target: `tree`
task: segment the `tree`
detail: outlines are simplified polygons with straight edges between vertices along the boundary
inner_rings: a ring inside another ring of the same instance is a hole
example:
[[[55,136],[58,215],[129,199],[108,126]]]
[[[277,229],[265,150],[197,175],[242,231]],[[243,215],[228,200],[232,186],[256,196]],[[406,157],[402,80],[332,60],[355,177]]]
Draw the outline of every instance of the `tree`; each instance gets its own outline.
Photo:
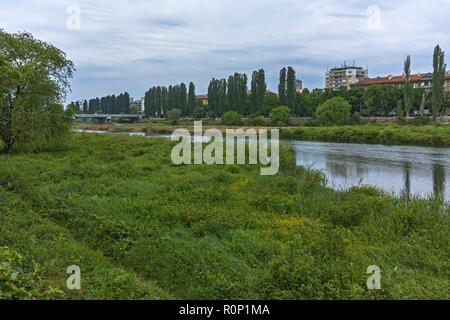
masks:
[[[273,93],[269,93],[264,96],[263,104],[261,108],[256,114],[259,114],[265,116],[269,116],[269,115],[272,110],[273,109],[280,105],[278,97]]]
[[[242,116],[235,111],[228,111],[224,113],[222,117],[222,122],[227,125],[240,125],[241,123]]]
[[[183,83],[181,83],[179,87],[178,98],[178,107],[181,111],[182,112],[182,116],[187,116],[188,114],[186,99],[187,95],[187,88],[185,84]]]
[[[414,96],[414,92],[411,81],[410,80],[410,70],[411,60],[409,55],[408,55],[404,63],[404,67],[405,83],[403,89],[404,93],[403,102],[404,100],[405,113],[407,118],[409,117],[410,111],[413,105]]]
[[[267,90],[267,86],[265,80],[265,73],[264,69],[260,69],[258,72],[257,89],[257,107],[255,111],[255,112],[261,108],[264,100],[264,96],[265,96]]]
[[[335,97],[328,100],[319,106],[316,111],[316,118],[321,125],[329,126],[330,125],[345,125],[349,123],[350,119],[350,111],[351,107],[349,103],[345,99],[341,97]]]
[[[257,94],[258,82],[257,84],[258,78],[258,72],[256,71],[254,71],[252,75],[251,86],[251,100],[250,107],[247,114],[251,114],[255,113],[258,109],[257,105],[258,103],[257,98]]]
[[[123,108],[122,112],[125,114],[129,114],[130,112],[130,97],[128,93],[129,92],[125,92],[123,98],[124,99],[123,104]]]
[[[265,80],[265,72],[262,68],[258,71],[254,71],[252,75],[251,90],[251,106],[248,114],[254,114],[261,109],[262,105],[263,105],[264,97],[266,93],[267,87]]]
[[[88,113],[88,104],[87,100],[84,100],[83,105],[83,112],[84,114]]]
[[[296,94],[295,78],[296,78],[294,69],[292,67],[288,67],[287,82],[287,89],[286,96],[287,106],[292,110],[294,110]]]
[[[437,116],[440,111],[444,101],[444,89],[445,79],[446,65],[444,61],[445,57],[445,53],[441,49],[439,45],[437,45],[434,50],[433,61],[433,67],[432,90],[432,108],[433,120],[436,120]]]
[[[280,76],[278,90],[279,97],[279,101],[281,105],[285,105],[287,104],[286,95],[286,68],[284,68],[280,70]]]
[[[48,145],[63,143],[70,133],[71,122],[73,114],[71,109],[65,111],[61,104],[70,88],[69,80],[75,70],[73,63],[67,59],[64,53],[52,45],[38,40],[28,33],[21,33],[9,34],[0,29],[0,72],[1,76],[0,85],[0,135],[5,153],[11,153],[16,144],[26,150],[37,150]]]
[[[188,103],[188,110],[187,115],[192,116],[195,108],[196,99],[195,92],[195,86],[193,82],[190,82],[189,86]]]
[[[397,106],[395,111],[398,119],[399,120],[403,119],[404,113],[403,104],[402,100],[398,100]]]
[[[199,106],[196,106],[194,110],[193,115],[195,119],[201,119],[205,117],[205,109],[201,106],[197,105]]]
[[[181,115],[181,110],[177,109],[173,109],[167,112],[167,118],[170,124],[176,124],[178,121]]]
[[[289,125],[291,122],[291,111],[289,107],[285,106],[280,106],[278,107],[273,109],[270,113],[270,118],[272,125],[281,126]]]

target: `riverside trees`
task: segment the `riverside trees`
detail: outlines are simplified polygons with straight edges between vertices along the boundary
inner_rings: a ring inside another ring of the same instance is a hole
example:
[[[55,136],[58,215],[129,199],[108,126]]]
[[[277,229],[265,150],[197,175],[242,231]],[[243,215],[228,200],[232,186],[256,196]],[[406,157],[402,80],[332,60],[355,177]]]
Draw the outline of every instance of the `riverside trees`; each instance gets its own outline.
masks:
[[[31,34],[26,32],[10,34],[0,30],[0,138],[3,144],[3,153],[11,153],[17,145],[24,150],[33,151],[49,145],[63,143],[70,132],[73,109],[65,111],[61,104],[70,88],[69,80],[75,70],[73,63],[67,59],[65,53],[48,43],[35,39]]]

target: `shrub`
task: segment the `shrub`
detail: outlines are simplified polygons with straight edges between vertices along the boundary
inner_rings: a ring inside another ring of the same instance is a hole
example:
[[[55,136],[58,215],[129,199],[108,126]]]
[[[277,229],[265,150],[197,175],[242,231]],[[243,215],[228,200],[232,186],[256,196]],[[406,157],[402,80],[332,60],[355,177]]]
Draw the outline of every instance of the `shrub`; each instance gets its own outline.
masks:
[[[242,116],[236,112],[234,111],[227,111],[229,112],[225,112],[222,117],[222,122],[227,125],[240,125],[241,123]]]
[[[261,126],[265,125],[265,120],[264,116],[259,116],[255,117],[251,119],[250,120],[250,124],[254,126]]]
[[[359,112],[355,112],[351,117],[350,122],[352,124],[359,124],[361,121],[361,117]]]
[[[201,119],[205,117],[205,111],[203,107],[201,106],[196,106],[193,113],[195,119]]]
[[[279,147],[279,154],[280,168],[283,170],[295,168],[296,162],[296,157],[294,152],[291,146],[285,143],[281,143]]]
[[[285,106],[279,106],[281,107],[274,108],[270,113],[270,118],[272,125],[281,126],[289,125],[291,122],[291,111],[289,107]]]
[[[344,98],[340,97],[335,97],[328,100],[318,107],[316,113],[316,118],[320,124],[325,126],[334,125],[345,125],[349,123],[350,119],[350,112],[351,106]]]
[[[167,116],[167,120],[168,118],[169,123],[173,124],[177,124],[179,119],[180,119],[181,113],[182,112],[178,109],[173,109],[169,111],[168,110]]]
[[[5,247],[0,247],[0,300],[8,299],[11,300],[19,300],[66,299],[65,294],[60,290],[55,288],[49,287],[49,290],[42,293],[39,289],[40,275],[43,272],[35,265],[32,273],[25,273],[23,265],[23,257],[16,252]]]

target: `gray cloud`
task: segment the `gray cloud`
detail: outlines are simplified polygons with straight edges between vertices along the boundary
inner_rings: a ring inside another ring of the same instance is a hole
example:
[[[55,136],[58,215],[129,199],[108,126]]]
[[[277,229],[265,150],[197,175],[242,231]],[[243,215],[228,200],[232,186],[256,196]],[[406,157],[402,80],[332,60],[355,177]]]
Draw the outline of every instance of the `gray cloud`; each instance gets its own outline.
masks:
[[[226,77],[235,72],[251,73],[256,68],[266,69],[269,88],[276,91],[279,68],[292,64],[307,88],[323,87],[324,72],[330,67],[355,60],[358,65],[369,65],[370,76],[401,73],[403,59],[408,54],[412,56],[413,72],[431,71],[432,49],[438,42],[447,53],[450,49],[450,32],[448,25],[449,0],[349,1],[325,0],[315,1],[273,0],[223,1],[203,0],[191,1],[169,0],[118,0],[113,2],[104,0],[45,0],[35,1],[18,0],[2,3],[0,14],[0,27],[9,32],[24,30],[31,32],[38,38],[52,43],[64,50],[77,66],[77,72],[72,82],[73,92],[70,99],[86,98],[125,91],[136,97],[141,96],[152,85],[194,81],[199,92],[205,92],[210,78]],[[66,29],[67,7],[77,3],[81,9],[81,30]],[[381,9],[381,28],[373,31],[367,28],[367,8],[374,4]]]

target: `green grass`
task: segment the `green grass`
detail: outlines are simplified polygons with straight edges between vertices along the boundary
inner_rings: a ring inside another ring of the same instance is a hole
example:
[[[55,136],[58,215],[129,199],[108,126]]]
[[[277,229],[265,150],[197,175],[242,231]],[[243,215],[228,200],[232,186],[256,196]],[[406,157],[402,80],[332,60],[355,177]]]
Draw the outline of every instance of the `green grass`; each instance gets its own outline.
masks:
[[[412,125],[400,125],[392,123],[385,123],[376,125],[372,124],[353,126],[315,127],[300,127],[293,129],[281,129],[280,136],[286,138],[308,139],[319,140],[349,142],[373,143],[392,144],[401,145],[406,144],[428,146],[450,146],[450,125],[444,125],[439,126],[435,125],[416,126]]]
[[[369,187],[354,188],[346,192],[336,192],[325,187],[321,173],[301,168],[287,169],[276,176],[264,177],[256,166],[209,166],[205,165],[175,166],[171,164],[170,155],[172,144],[164,139],[90,134],[75,134],[67,149],[36,154],[0,155],[0,246],[6,246],[24,256],[29,267],[35,260],[44,271],[43,288],[49,286],[62,288],[70,298],[79,299],[427,299],[449,299],[449,208],[436,198],[426,200],[395,198]],[[82,269],[82,291],[76,292],[65,290],[66,267],[76,264]],[[371,291],[366,288],[366,268],[371,265],[381,266],[383,290]]]
[[[376,143],[398,145],[409,145],[432,146],[446,147],[450,146],[450,125],[446,124],[438,125],[433,124],[423,125],[401,124],[387,122],[385,123],[371,123],[358,125],[344,126],[318,127],[296,126],[298,127],[279,127],[281,138],[288,139],[320,140],[325,141],[347,142],[370,143]],[[193,132],[193,121],[181,121],[177,126],[171,125],[166,121],[160,120],[144,120],[133,124],[98,124],[76,123],[73,128],[80,129],[103,130],[117,132],[143,132],[151,134],[171,134],[176,128],[187,128]],[[230,126],[225,126],[218,121],[212,120],[202,122],[204,130],[213,127],[224,131]],[[242,125],[243,130],[252,126]],[[274,128],[265,126],[268,130]]]

